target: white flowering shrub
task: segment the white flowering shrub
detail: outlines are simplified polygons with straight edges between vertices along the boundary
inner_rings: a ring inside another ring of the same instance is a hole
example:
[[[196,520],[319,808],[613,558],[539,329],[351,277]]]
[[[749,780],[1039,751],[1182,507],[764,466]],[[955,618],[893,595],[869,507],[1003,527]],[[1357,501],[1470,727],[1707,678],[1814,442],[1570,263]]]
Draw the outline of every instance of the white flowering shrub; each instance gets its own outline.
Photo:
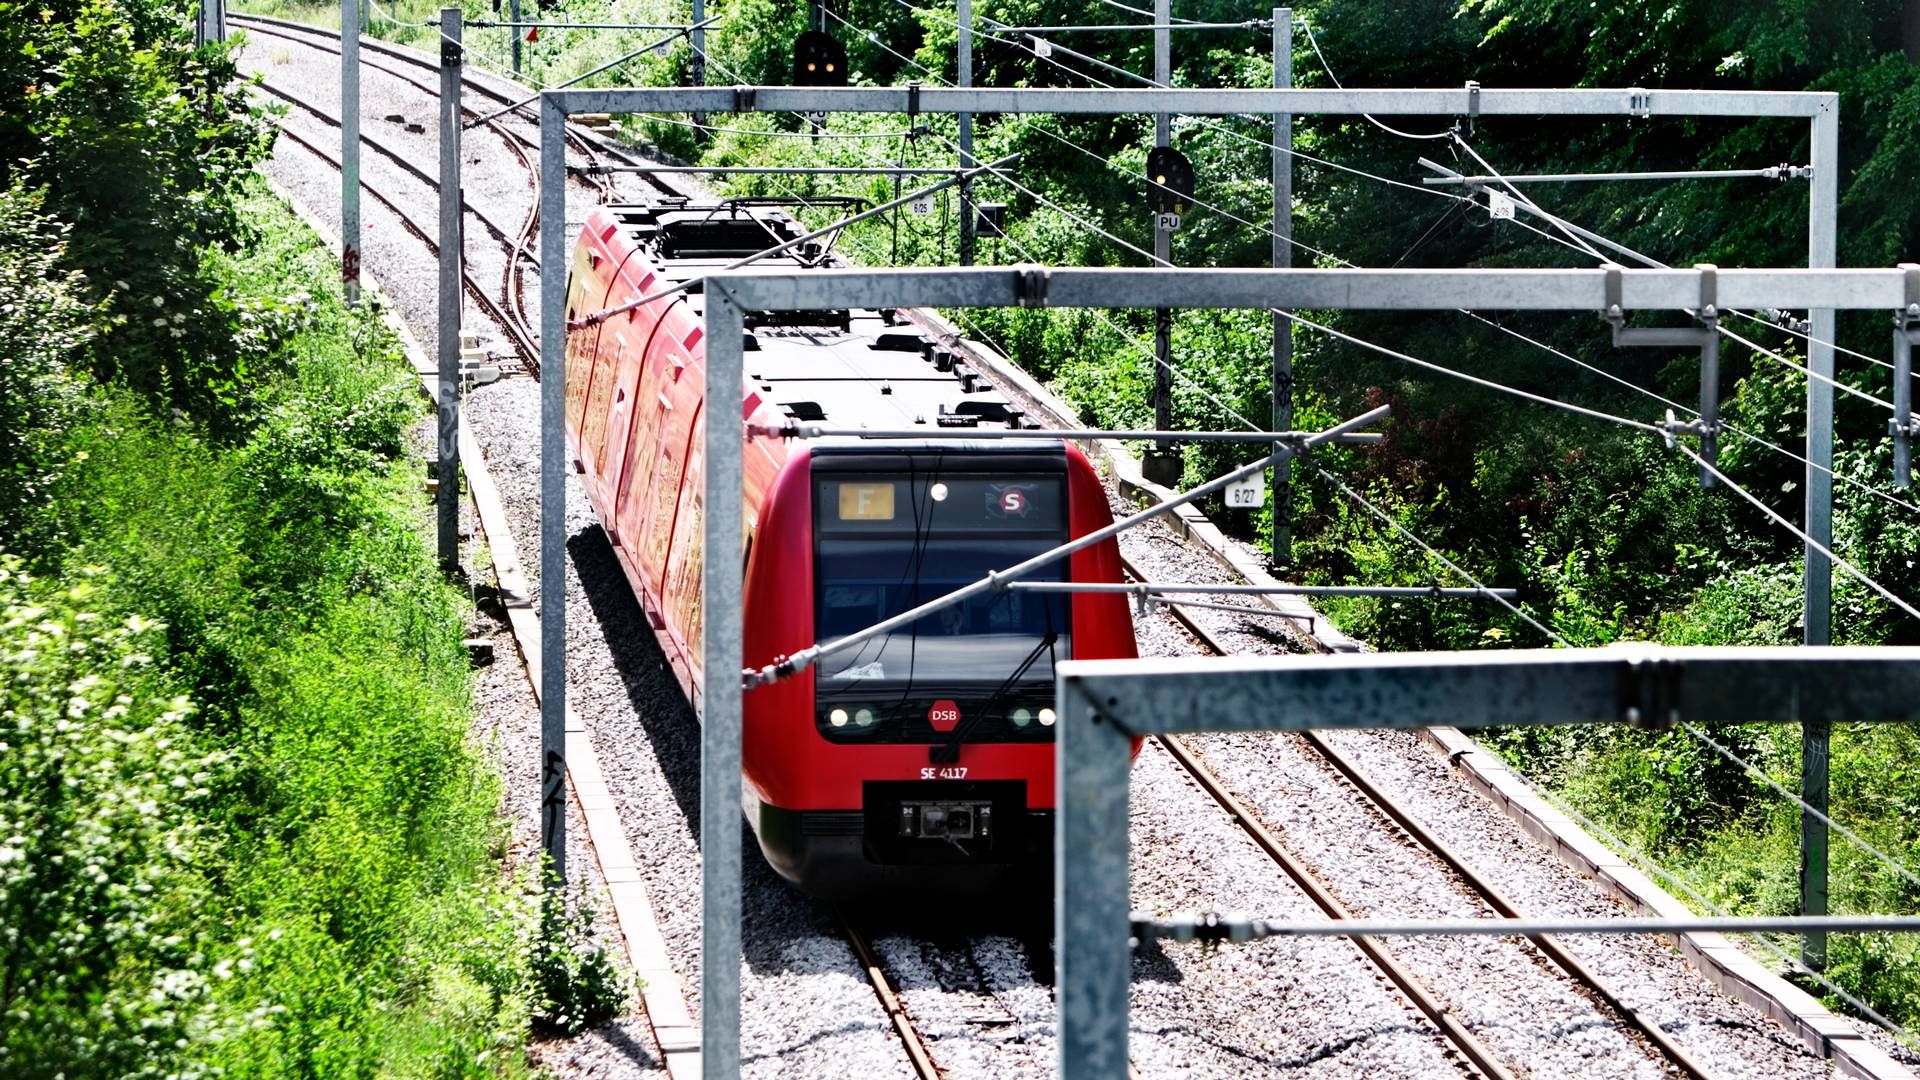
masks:
[[[83,407],[85,383],[71,369],[92,337],[98,313],[81,299],[87,283],[80,272],[60,268],[70,230],[42,214],[42,197],[16,180],[0,188],[0,535],[10,535],[9,545],[17,551],[43,541],[22,511],[46,502],[62,471],[61,439]]]
[[[219,762],[196,751],[183,722],[191,706],[169,692],[149,652],[161,647],[156,626],[136,617],[116,619],[99,614],[101,591],[96,576],[79,573],[58,589],[32,581],[14,560],[0,555],[0,1077],[179,1075],[169,1064],[181,1041],[203,1033],[210,965],[189,927],[204,886],[195,867],[199,834],[194,805],[207,797]]]

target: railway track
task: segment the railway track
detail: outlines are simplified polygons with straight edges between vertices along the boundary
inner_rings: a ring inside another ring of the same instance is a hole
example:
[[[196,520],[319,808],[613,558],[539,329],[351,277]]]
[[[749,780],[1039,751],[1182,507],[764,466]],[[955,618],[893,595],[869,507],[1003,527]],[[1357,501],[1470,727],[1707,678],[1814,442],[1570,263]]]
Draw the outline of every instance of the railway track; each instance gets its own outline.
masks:
[[[488,122],[526,171],[534,208],[514,229],[505,228],[469,204],[467,208],[508,252],[507,273],[497,295],[471,273],[464,274],[466,289],[489,320],[499,325],[522,353],[528,371],[538,377],[537,321],[527,316],[522,278],[525,269],[539,270],[531,249],[538,226],[537,170],[526,151],[538,144],[523,131],[519,115]],[[1369,779],[1352,760],[1310,732],[1301,739],[1385,820],[1441,863],[1494,912],[1509,917],[1521,914],[1515,906]],[[1346,917],[1342,903],[1212,771],[1193,746],[1171,738],[1163,743],[1169,755],[1331,919]],[[1462,1064],[1492,1079],[1516,1075],[1459,1020],[1447,1003],[1376,942],[1355,939],[1362,951],[1448,1039]],[[1531,938],[1534,949],[1652,1046],[1676,1072],[1693,1078],[1707,1075],[1651,1018],[1627,1005],[1552,937]],[[850,923],[844,935],[914,1073],[923,1080],[943,1075],[871,941]],[[232,16],[235,22],[257,32],[338,56],[337,35],[319,28],[250,16]],[[408,215],[397,198],[362,180],[368,195],[387,208],[430,253],[439,251],[432,233]],[[628,162],[641,160],[585,133],[569,130],[568,143],[589,165],[606,158]],[[437,179],[393,148],[362,135],[368,148],[437,193]],[[1179,608],[1167,609],[1202,648],[1224,655],[1232,652],[1214,631]],[[438,72],[435,64],[375,40],[362,40],[362,50],[423,70]],[[335,151],[283,124],[291,141],[337,170],[341,166]],[[436,100],[438,89],[393,68],[365,58],[363,63]],[[339,120],[284,91],[268,89],[335,130]],[[464,82],[467,92],[504,105],[515,99],[470,77]],[[1288,620],[1296,638],[1315,651],[1330,651],[1304,622]],[[660,177],[645,177],[661,194],[681,194]],[[1278,609],[1259,598],[1249,614],[1278,615]],[[594,178],[603,194],[613,195],[610,181]],[[1031,416],[1048,417],[1046,409],[1029,410]]]
[[[463,211],[473,215],[508,252],[507,274],[498,297],[473,274],[462,269],[465,289],[487,318],[509,334],[533,378],[539,378],[537,322],[526,313],[521,268],[540,269],[531,248],[539,226],[538,170],[528,151],[538,146],[537,139],[524,135],[503,117],[484,125],[496,132],[526,172],[533,195],[530,211],[518,226],[510,230],[464,198]],[[940,1080],[944,1076],[867,935],[851,922],[842,922],[842,932],[917,1080]],[[250,31],[338,56],[337,34],[320,28],[255,16],[229,15],[232,21]],[[404,208],[399,200],[362,176],[362,191],[393,214],[407,232],[437,258],[439,247],[434,235]],[[362,144],[437,195],[439,187],[437,176],[379,138],[362,134]],[[262,90],[335,131],[340,128],[340,118],[298,94],[263,81]],[[596,145],[581,133],[569,131],[568,142],[591,166],[608,157],[632,164],[640,159],[609,146]],[[281,130],[292,142],[336,170],[342,167],[337,148],[329,147],[282,122]],[[422,82],[390,66],[362,58],[363,66],[378,70],[437,103],[439,86]],[[437,74],[437,66],[411,54],[365,38],[361,48]],[[515,99],[472,79],[465,79],[465,90],[504,105]],[[616,197],[610,181],[596,176],[592,181],[604,197]],[[656,177],[645,178],[664,195],[681,194]],[[477,111],[462,105],[464,115],[477,118]]]
[[[941,1080],[944,1074],[934,1061],[928,1048],[866,935],[850,922],[842,921],[842,930],[898,1039],[918,1080]]]
[[[1340,775],[1344,783],[1413,844],[1443,864],[1455,878],[1500,917],[1519,918],[1525,914],[1511,900],[1365,774],[1361,767],[1317,732],[1298,732],[1298,738]],[[1310,897],[1331,920],[1353,917],[1328,887],[1211,770],[1187,741],[1171,735],[1157,739],[1191,776]],[[1627,1003],[1552,935],[1531,935],[1527,939],[1539,953],[1653,1047],[1679,1074],[1698,1080],[1707,1080],[1712,1075],[1669,1036],[1656,1021]],[[1475,1068],[1493,1080],[1515,1075],[1455,1018],[1449,1006],[1394,958],[1377,939],[1354,938],[1356,945],[1432,1020]],[[1211,629],[1177,605],[1165,605],[1165,610],[1208,652],[1222,657],[1234,654]],[[1331,651],[1308,632],[1299,637],[1322,654]],[[1122,560],[1127,573],[1137,581],[1148,580],[1130,561]],[[1267,611],[1249,608],[1249,614],[1268,615]]]
[[[498,301],[469,274],[465,276],[468,289],[487,316],[506,332],[527,371],[537,372],[539,356],[537,322],[527,311],[524,269],[540,269],[533,247],[539,221],[539,172],[534,155],[539,141],[516,126],[527,118],[512,114],[487,120],[484,126],[502,140],[525,172],[532,195],[526,216],[511,230],[465,198],[461,204],[507,251],[507,263]],[[229,20],[250,32],[292,43],[337,57],[340,53],[337,32],[296,22],[246,14],[230,14]],[[583,158],[586,179],[604,199],[616,197],[612,181],[589,170],[610,155],[629,165],[637,160],[568,127],[567,144]],[[438,176],[384,141],[362,131],[361,143],[437,194]],[[337,131],[341,119],[307,99],[263,80],[260,89]],[[362,50],[437,76],[440,68],[430,60],[371,38],[362,38]],[[394,66],[363,57],[361,67],[382,73],[438,103],[439,85],[421,81]],[[399,209],[397,201],[362,177],[362,189],[401,218],[404,226],[437,253],[438,245],[419,223]],[[463,79],[463,91],[504,106],[518,100],[475,79]],[[342,168],[338,153],[295,133],[284,123],[280,126],[303,148],[323,158],[334,169]],[[462,103],[462,115],[477,120],[480,112]]]

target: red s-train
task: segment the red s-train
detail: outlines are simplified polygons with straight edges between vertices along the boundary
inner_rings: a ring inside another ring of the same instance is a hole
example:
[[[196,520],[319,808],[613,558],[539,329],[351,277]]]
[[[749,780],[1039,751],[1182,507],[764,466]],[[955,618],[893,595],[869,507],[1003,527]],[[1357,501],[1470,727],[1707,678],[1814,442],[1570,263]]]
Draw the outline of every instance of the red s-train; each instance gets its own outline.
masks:
[[[1020,427],[1022,417],[949,351],[882,311],[749,313],[744,409],[750,423],[824,422],[834,427],[927,428],[926,439],[908,441],[752,439],[745,453],[746,663],[753,668],[847,634],[1111,522],[1103,487],[1081,452],[1057,438],[967,438],[973,427]],[[745,696],[744,805],[768,861],[782,875],[814,895],[848,896],[886,885],[948,892],[992,890],[1051,872],[1053,790],[1053,661],[1137,656],[1129,608],[1121,595],[1006,592],[982,597]],[[683,688],[697,704],[700,672],[703,408],[706,402],[701,293],[695,288],[600,321],[584,320],[797,235],[791,222],[738,203],[596,208],[574,247],[568,295],[566,432],[592,504]],[[1033,576],[1038,580],[1119,581],[1118,548],[1109,540]],[[821,253],[806,247],[788,260],[817,266]]]

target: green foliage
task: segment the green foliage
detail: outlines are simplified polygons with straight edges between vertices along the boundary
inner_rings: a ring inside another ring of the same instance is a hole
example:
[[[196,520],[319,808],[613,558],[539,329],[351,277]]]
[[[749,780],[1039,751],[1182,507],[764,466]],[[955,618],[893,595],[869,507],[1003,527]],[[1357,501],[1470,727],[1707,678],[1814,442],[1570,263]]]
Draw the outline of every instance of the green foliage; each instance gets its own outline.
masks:
[[[84,297],[107,313],[108,323],[88,354],[94,372],[198,416],[233,423],[250,376],[228,333],[231,310],[203,256],[210,246],[232,245],[244,237],[233,200],[267,145],[267,126],[251,112],[235,76],[232,45],[193,48],[193,0],[0,0],[0,180],[47,185],[47,209],[70,228],[62,265],[85,270]]]
[[[522,1075],[536,935],[532,910],[500,876],[499,782],[470,742],[464,599],[441,579],[425,546],[406,431],[423,413],[393,342],[374,316],[340,304],[327,251],[257,186],[240,204],[257,246],[206,260],[236,311],[249,314],[237,348],[262,356],[255,422],[245,437],[210,439],[205,425],[152,414],[146,400],[124,389],[99,390],[57,441],[64,465],[34,533],[59,539],[32,554],[48,575],[82,583],[69,595],[18,597],[25,581],[10,566],[0,580],[0,650],[8,659],[0,734],[0,924],[25,1003],[0,1014],[0,1072],[73,1078],[135,1075],[492,1077]]]
[[[561,890],[547,889],[539,900],[539,931],[532,944],[529,963],[535,1021],[540,1028],[563,1035],[573,1035],[614,1018],[625,1009],[628,997],[626,982],[605,949],[590,942],[594,919],[593,907]]]
[[[0,523],[16,551],[44,542],[44,538],[22,536],[27,509],[41,503],[57,480],[63,464],[58,455],[61,438],[83,408],[84,384],[71,373],[70,365],[91,338],[94,313],[81,297],[85,279],[79,272],[61,269],[66,229],[41,214],[41,197],[16,183],[0,190]]]
[[[207,997],[231,969],[194,915],[209,894],[200,873],[208,838],[202,812],[224,756],[196,743],[184,722],[193,708],[186,697],[174,694],[153,660],[163,641],[151,621],[119,614],[111,600],[111,579],[91,570],[73,574],[67,586],[30,580],[17,560],[0,554],[0,1072],[11,1077],[160,1076],[169,1074],[179,1040],[214,1034]]]

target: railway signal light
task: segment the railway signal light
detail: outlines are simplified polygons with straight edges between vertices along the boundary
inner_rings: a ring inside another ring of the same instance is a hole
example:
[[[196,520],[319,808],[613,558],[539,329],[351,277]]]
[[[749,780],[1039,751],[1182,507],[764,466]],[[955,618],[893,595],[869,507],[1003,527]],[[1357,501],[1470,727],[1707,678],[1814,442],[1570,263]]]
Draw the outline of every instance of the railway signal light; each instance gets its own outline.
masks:
[[[828,33],[818,30],[807,30],[796,39],[794,47],[794,73],[793,84],[797,86],[847,86],[847,58],[844,46]]]
[[[1192,165],[1184,155],[1170,147],[1160,146],[1152,149],[1147,158],[1148,201],[1151,211],[1157,215],[1166,214],[1183,215],[1193,205],[1194,173]]]

